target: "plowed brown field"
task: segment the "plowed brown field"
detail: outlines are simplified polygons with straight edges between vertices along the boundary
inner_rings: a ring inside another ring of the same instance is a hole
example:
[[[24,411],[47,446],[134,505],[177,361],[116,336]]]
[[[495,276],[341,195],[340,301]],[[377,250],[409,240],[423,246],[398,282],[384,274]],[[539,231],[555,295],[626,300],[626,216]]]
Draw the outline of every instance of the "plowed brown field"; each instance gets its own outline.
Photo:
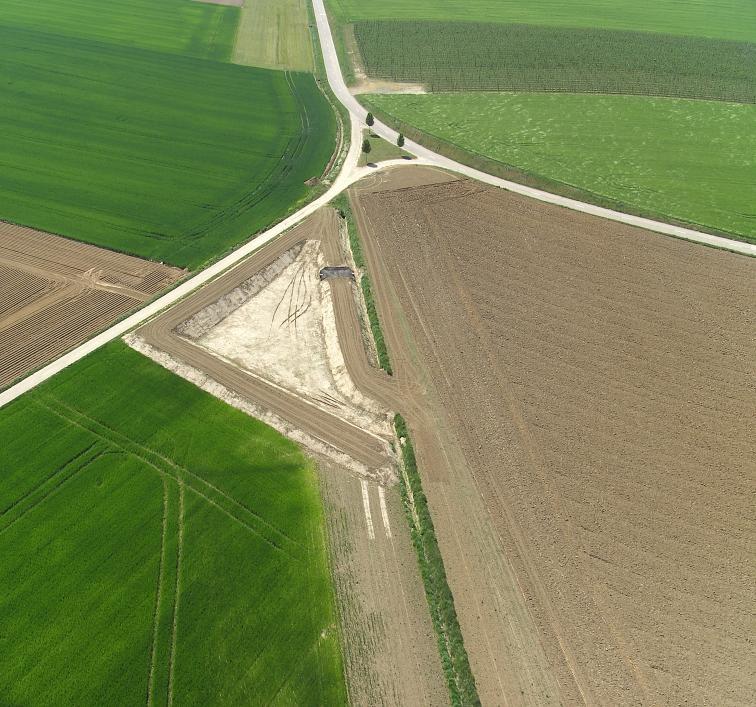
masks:
[[[182,276],[183,271],[34,230],[0,222],[0,388],[55,358]]]
[[[756,399],[756,261],[554,207],[467,180],[430,184],[428,170],[404,167],[395,186],[390,175],[353,188],[352,196],[395,373],[391,395],[405,408],[418,448],[420,466],[483,704],[637,704],[742,705],[756,702],[752,644],[756,579],[754,492],[756,487],[756,445],[752,431]],[[382,390],[368,378],[358,383],[380,400]],[[410,169],[425,186],[407,186]]]

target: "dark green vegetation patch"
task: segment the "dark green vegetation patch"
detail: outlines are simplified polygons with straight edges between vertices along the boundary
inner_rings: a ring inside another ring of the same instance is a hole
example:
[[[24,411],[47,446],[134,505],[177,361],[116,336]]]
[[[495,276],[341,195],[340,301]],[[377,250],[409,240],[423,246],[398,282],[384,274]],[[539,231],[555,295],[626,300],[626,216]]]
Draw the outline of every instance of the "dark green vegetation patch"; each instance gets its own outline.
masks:
[[[167,704],[171,694],[174,704],[340,704],[346,701],[340,650],[325,546],[322,510],[314,470],[296,446],[265,425],[229,407],[118,342],[95,353],[0,411],[0,638],[2,702],[10,704]]]
[[[0,62],[4,96],[0,104],[0,218],[121,251],[190,268],[196,267],[277,219],[310,192],[304,181],[319,175],[331,155],[335,130],[330,109],[310,74],[290,74],[41,33],[0,27]]]
[[[431,91],[461,91],[465,90],[615,93],[711,99],[750,103],[756,103],[756,44],[651,33],[597,29],[557,28],[529,25],[452,22],[363,21],[355,24],[354,30],[365,69],[370,77],[424,84]]]
[[[348,197],[343,193],[338,196],[332,202],[346,222],[350,246],[356,266],[360,271],[360,285],[365,303],[368,321],[376,348],[376,354],[379,366],[389,375],[393,375],[389,354],[381,326],[370,279],[355,221]]]
[[[467,707],[480,704],[474,677],[471,670],[451,591],[447,581],[445,569],[426,496],[423,491],[415,454],[406,423],[400,414],[394,417],[394,426],[401,445],[401,454],[404,473],[400,476],[400,488],[425,589],[433,624],[437,634],[439,650],[452,704]]]

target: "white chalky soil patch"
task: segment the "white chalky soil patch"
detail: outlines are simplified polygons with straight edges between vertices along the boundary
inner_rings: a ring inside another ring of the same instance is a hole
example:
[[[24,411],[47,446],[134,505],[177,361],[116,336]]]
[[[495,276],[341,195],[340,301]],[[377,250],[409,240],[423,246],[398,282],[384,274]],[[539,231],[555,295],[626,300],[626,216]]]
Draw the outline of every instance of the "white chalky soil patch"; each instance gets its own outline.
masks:
[[[390,430],[386,416],[375,403],[364,396],[357,390],[348,376],[338,340],[329,283],[319,280],[319,270],[323,263],[318,241],[307,241],[297,256],[290,262],[265,286],[211,329],[194,340],[201,346],[245,369],[276,384],[361,427],[382,435],[390,435]]]

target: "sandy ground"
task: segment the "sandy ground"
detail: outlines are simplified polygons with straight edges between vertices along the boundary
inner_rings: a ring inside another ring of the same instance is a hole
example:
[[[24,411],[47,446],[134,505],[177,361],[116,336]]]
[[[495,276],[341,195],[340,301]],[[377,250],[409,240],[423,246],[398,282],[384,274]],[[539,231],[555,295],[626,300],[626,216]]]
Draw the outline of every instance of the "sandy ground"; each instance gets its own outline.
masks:
[[[751,661],[756,574],[753,502],[756,451],[751,424],[756,398],[755,261],[548,205],[465,180],[408,189],[407,173],[412,170],[426,183],[429,173],[406,167],[396,191],[385,178],[357,189],[353,197],[395,372],[394,384],[416,441],[422,475],[483,704],[637,704],[746,705],[756,701],[756,674]]]
[[[184,271],[26,228],[0,222],[0,387],[6,386],[15,379],[44,364],[84,340],[125,312],[134,308],[184,275]]]
[[[357,82],[349,88],[353,95],[373,93],[382,94],[425,94],[429,91],[421,84],[418,84],[370,78],[360,74]]]
[[[386,412],[358,391],[347,374],[336,334],[335,320],[331,298],[331,285],[326,281],[319,280],[319,272],[325,261],[318,241],[305,241],[285,266],[267,285],[196,340],[199,345],[233,363],[307,399],[326,410],[337,409],[339,415],[360,427],[389,438],[391,431]]]
[[[395,478],[394,459],[386,408],[380,408],[356,391],[345,373],[345,365],[335,337],[335,319],[353,320],[359,331],[359,321],[354,302],[354,283],[347,280],[318,282],[318,264],[343,264],[338,217],[333,209],[323,209],[295,228],[259,250],[243,262],[136,332],[144,342],[184,365],[202,372],[226,389],[286,422],[286,427],[271,423],[286,434],[295,429],[302,434],[298,440],[314,451],[349,464],[354,471],[388,482]],[[328,306],[330,298],[350,303],[341,309]],[[317,440],[314,449],[307,441]],[[301,318],[302,327],[293,326]]]

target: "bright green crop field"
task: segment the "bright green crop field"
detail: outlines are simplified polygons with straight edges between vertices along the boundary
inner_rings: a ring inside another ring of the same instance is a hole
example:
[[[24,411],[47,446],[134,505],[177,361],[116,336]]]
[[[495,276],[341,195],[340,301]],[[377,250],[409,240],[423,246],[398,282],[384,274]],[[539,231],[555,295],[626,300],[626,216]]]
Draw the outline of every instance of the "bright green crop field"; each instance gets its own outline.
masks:
[[[10,28],[19,28],[43,31],[64,37],[84,39],[222,60],[227,60],[231,55],[240,12],[239,8],[216,5],[186,0],[120,0],[116,3],[96,0],[3,0],[0,24]]]
[[[673,34],[751,41],[756,41],[756,7],[753,0],[623,0],[360,0],[327,0],[328,6],[341,21],[347,23],[362,20],[431,20],[533,24],[566,27],[594,27],[610,29],[663,32]]]
[[[283,217],[313,192],[304,182],[321,175],[336,144],[333,112],[310,74],[248,68],[229,64],[241,12],[237,9],[186,0],[121,0],[113,4],[92,0],[6,0],[0,15],[0,167],[0,219],[194,270]]]
[[[268,427],[225,405],[119,343],[111,344],[0,410],[0,623],[0,681],[5,705],[170,704],[342,704],[346,700],[337,623],[325,544],[323,514],[314,470],[296,446]]]
[[[398,95],[372,95],[364,103],[443,141],[525,172],[562,183],[652,215],[667,217],[730,233],[745,240],[756,241],[756,215],[753,198],[753,186],[756,182],[756,106],[709,101],[620,96],[557,94],[468,94]]]
[[[309,74],[291,74],[28,31],[0,27],[0,71],[6,78],[0,109],[0,218],[174,265],[195,268],[279,218],[311,192],[304,181],[320,175],[333,150],[335,130],[331,110]]]

